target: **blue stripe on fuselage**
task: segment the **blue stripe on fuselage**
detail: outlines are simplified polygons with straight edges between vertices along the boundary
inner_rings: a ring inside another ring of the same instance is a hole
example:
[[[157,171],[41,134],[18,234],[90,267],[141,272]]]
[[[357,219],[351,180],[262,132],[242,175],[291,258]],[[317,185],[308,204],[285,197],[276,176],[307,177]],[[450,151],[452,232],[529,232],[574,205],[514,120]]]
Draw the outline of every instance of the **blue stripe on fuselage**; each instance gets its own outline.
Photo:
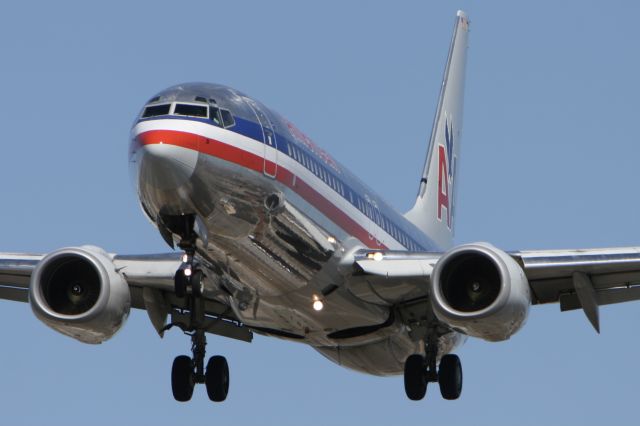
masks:
[[[376,224],[398,242],[411,251],[439,251],[436,244],[393,209],[383,205],[375,209],[365,198],[362,194],[366,192],[362,186],[350,179],[342,173],[338,173],[330,167],[314,152],[301,143],[292,140],[279,132],[275,132],[277,150],[292,159],[318,177],[331,187],[336,194],[342,197]],[[235,125],[226,129],[260,142],[264,143],[262,128],[259,123],[249,120],[234,116]],[[160,119],[172,119],[196,121],[219,127],[207,118],[176,116],[167,115],[142,119],[138,122]],[[321,168],[325,173],[317,173],[307,165],[295,158],[289,151],[289,147],[295,147],[306,156],[307,163],[313,161],[316,169]],[[333,182],[327,182],[324,176],[328,176],[341,186],[340,191]]]

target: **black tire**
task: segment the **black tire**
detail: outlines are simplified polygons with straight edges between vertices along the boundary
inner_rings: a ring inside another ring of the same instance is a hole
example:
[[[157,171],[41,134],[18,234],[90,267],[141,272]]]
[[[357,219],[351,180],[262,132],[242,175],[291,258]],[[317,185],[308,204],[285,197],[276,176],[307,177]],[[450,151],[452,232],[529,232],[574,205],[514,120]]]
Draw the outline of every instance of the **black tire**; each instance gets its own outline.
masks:
[[[459,399],[462,389],[462,369],[460,360],[458,356],[453,354],[448,354],[443,356],[440,362],[438,378],[441,394],[444,399],[451,400]]]
[[[404,384],[407,397],[411,400],[418,401],[423,399],[427,390],[427,381],[425,375],[426,370],[425,357],[419,354],[413,354],[408,357],[405,363],[404,372]]]
[[[193,376],[193,369],[191,357],[184,355],[182,355],[175,358],[173,363],[171,375],[172,392],[176,401],[185,402],[190,400],[192,396],[195,383]]]
[[[214,356],[209,359],[207,366],[205,377],[206,390],[209,398],[215,402],[222,402],[227,398],[229,387],[229,373],[228,364],[225,357],[221,356]]]
[[[203,272],[198,269],[194,269],[191,278],[192,294],[197,297],[202,296],[204,288],[203,277]]]
[[[174,276],[174,289],[176,296],[181,298],[185,297],[188,279],[184,274],[184,269],[179,269]]]

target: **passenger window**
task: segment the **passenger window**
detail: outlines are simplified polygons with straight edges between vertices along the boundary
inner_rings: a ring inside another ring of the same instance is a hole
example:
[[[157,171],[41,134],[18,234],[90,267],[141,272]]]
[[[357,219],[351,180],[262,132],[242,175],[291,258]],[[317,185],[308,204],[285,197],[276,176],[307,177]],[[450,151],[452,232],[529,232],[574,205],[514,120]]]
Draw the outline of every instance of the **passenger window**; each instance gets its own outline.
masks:
[[[203,105],[183,104],[175,104],[174,114],[177,115],[208,118],[208,114],[207,107]]]
[[[163,104],[157,105],[147,106],[144,110],[143,115],[142,113],[142,118],[146,118],[163,115],[168,115],[170,111],[171,104]]]
[[[220,110],[222,118],[222,121],[225,128],[231,127],[235,125],[235,122],[233,116],[230,111],[222,109],[223,110]]]

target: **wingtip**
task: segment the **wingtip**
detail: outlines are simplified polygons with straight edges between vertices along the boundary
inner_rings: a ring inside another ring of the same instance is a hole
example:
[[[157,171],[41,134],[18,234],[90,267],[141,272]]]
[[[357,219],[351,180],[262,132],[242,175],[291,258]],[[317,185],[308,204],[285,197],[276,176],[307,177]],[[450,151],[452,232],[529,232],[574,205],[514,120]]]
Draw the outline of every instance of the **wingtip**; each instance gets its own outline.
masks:
[[[458,10],[456,15],[459,21],[462,25],[465,30],[468,30],[469,24],[469,20],[467,14],[462,10]]]

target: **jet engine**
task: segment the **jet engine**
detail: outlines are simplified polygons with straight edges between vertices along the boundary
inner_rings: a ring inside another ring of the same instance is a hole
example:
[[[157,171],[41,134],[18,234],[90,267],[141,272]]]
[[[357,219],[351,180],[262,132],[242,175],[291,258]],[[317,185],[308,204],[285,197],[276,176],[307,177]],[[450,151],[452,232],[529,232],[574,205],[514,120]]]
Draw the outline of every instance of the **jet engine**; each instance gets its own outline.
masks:
[[[125,280],[116,269],[111,257],[100,248],[88,246],[59,249],[45,256],[36,266],[31,276],[29,296],[29,302],[36,317],[55,330],[85,343],[97,344],[109,339],[121,328],[128,316],[131,303],[130,291]]]
[[[500,341],[508,339],[523,326],[527,318],[531,300],[530,290],[524,271],[511,256],[489,244],[483,243],[477,243],[458,246],[445,253],[437,262],[431,276],[430,290],[433,309],[436,316],[439,320],[468,335],[491,341]]]

